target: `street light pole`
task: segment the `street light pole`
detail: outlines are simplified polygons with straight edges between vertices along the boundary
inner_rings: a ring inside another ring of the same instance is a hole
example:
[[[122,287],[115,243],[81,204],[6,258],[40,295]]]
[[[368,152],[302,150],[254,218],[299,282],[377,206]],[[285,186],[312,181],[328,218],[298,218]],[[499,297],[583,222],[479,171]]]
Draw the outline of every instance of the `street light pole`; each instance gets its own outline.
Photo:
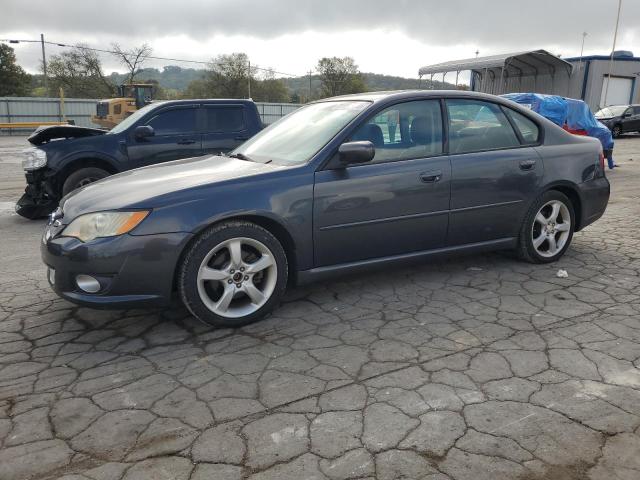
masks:
[[[583,32],[582,35],[582,42],[580,56],[579,65],[579,69],[580,71],[582,67],[582,63],[584,48],[586,36],[589,34],[587,32]]]
[[[47,93],[47,85],[48,81],[47,74],[47,66],[46,62],[45,47],[44,36],[45,35],[41,34],[41,42],[42,56],[43,68],[44,80],[45,96]]]
[[[614,54],[616,45],[618,29],[621,9],[622,4],[622,0],[619,0],[617,15],[616,24],[614,32],[613,44],[610,59],[609,66],[609,70],[605,90],[604,101],[602,107],[606,107],[607,105],[609,84],[612,73],[612,70],[614,58]]]

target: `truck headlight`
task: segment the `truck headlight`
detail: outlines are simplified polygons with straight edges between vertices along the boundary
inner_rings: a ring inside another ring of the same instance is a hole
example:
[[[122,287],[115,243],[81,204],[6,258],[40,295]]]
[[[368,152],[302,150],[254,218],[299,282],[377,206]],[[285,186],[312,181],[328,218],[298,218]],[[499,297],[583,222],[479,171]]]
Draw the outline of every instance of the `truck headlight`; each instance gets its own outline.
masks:
[[[109,237],[121,235],[127,233],[135,228],[151,212],[147,211],[141,211],[121,212],[113,211],[111,212],[99,212],[82,215],[73,220],[61,233],[62,236],[73,237],[85,242],[101,237]]]
[[[35,170],[44,167],[47,163],[47,156],[45,151],[35,147],[31,147],[23,151],[24,156],[22,160],[22,166],[24,170],[29,171]]]

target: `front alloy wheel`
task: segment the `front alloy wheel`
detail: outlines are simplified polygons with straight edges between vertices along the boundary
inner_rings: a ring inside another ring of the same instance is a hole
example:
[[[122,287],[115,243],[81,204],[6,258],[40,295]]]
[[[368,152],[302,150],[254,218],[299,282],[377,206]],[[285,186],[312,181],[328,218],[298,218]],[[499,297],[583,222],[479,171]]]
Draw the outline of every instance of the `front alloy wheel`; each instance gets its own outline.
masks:
[[[258,225],[246,222],[227,222],[213,227],[200,236],[187,252],[179,276],[179,289],[184,303],[195,316],[206,323],[220,326],[235,327],[247,324],[260,319],[276,306],[286,287],[287,279],[287,261],[283,248],[273,235]]]

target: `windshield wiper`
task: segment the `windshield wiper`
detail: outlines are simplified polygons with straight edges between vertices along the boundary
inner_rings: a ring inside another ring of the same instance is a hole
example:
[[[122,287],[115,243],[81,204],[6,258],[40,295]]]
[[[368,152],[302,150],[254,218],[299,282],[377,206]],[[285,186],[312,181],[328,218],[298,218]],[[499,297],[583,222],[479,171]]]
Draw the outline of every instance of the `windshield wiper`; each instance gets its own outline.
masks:
[[[241,160],[250,161],[255,161],[246,155],[242,153],[233,153],[231,154],[226,155],[231,158],[236,158]]]

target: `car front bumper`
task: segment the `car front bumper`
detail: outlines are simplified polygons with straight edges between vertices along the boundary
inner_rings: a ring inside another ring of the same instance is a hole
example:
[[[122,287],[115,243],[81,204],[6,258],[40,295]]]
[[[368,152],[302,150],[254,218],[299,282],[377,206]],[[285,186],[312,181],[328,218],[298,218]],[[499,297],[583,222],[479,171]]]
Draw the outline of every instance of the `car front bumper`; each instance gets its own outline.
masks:
[[[33,219],[45,217],[57,207],[58,201],[52,181],[53,175],[51,171],[46,168],[30,171],[25,171],[26,188],[23,195],[16,204],[15,209],[18,214],[26,218]]]
[[[117,237],[101,238],[84,243],[76,238],[57,236],[56,226],[47,226],[41,244],[41,256],[48,269],[48,280],[54,291],[63,298],[75,303],[96,308],[125,308],[151,306],[162,306],[170,303],[174,284],[174,275],[179,256],[192,234],[183,232],[138,236],[126,234]],[[76,281],[77,275],[88,275],[99,281],[100,287],[98,293],[89,293],[79,288]]]

